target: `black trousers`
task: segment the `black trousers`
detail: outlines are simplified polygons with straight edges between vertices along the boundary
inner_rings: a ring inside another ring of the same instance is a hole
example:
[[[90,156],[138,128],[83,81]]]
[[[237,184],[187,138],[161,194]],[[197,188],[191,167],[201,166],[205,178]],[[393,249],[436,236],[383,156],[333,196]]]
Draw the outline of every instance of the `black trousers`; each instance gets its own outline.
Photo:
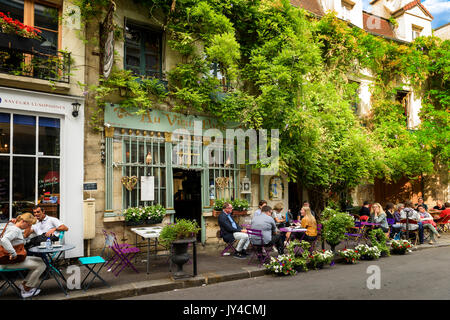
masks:
[[[277,249],[279,254],[283,254],[284,252],[284,243],[283,236],[280,234],[275,234],[277,235],[272,235],[272,239],[268,244],[267,242],[267,246],[274,245]]]

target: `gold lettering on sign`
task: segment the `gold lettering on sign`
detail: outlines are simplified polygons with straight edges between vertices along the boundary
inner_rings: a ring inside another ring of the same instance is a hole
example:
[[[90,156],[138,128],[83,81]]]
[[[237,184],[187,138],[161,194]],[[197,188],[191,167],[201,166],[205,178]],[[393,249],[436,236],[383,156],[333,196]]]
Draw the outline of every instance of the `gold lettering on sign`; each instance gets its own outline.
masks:
[[[141,120],[141,122],[146,122],[153,123],[152,119],[151,118],[151,114],[149,110],[148,110],[142,115]],[[147,117],[147,121],[146,119]]]

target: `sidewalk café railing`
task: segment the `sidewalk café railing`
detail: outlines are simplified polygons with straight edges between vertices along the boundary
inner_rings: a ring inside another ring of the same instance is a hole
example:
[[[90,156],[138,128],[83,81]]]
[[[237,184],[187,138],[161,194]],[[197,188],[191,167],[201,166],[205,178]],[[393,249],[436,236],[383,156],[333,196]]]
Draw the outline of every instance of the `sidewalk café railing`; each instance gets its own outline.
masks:
[[[69,52],[60,51],[56,52],[41,46],[40,42],[34,39],[21,38],[21,41],[2,41],[2,37],[9,36],[0,32],[0,73],[5,73],[14,75],[34,78],[57,82],[70,83],[70,74],[71,56]]]

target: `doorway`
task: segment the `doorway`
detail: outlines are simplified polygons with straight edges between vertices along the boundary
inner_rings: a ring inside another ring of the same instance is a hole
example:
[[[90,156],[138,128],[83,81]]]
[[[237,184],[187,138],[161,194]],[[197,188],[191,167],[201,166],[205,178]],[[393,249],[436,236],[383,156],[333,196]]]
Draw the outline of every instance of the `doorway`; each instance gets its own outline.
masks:
[[[173,169],[174,189],[174,201],[175,219],[185,219],[196,220],[199,226],[201,227],[202,208],[201,199],[201,171],[180,169]],[[201,232],[199,232],[197,236],[197,241],[201,241]]]
[[[302,189],[301,184],[300,186],[298,182],[289,182],[288,185],[288,205],[295,220],[299,214],[301,207],[302,199]]]

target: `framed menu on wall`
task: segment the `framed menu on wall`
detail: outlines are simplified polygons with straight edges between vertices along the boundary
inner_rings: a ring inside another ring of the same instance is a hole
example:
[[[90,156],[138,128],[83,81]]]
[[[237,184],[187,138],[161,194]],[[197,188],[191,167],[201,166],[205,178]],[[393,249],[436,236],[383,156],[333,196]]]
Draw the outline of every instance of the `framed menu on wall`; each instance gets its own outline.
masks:
[[[154,176],[141,176],[141,195],[140,200],[143,201],[154,201],[155,189],[154,180]]]

